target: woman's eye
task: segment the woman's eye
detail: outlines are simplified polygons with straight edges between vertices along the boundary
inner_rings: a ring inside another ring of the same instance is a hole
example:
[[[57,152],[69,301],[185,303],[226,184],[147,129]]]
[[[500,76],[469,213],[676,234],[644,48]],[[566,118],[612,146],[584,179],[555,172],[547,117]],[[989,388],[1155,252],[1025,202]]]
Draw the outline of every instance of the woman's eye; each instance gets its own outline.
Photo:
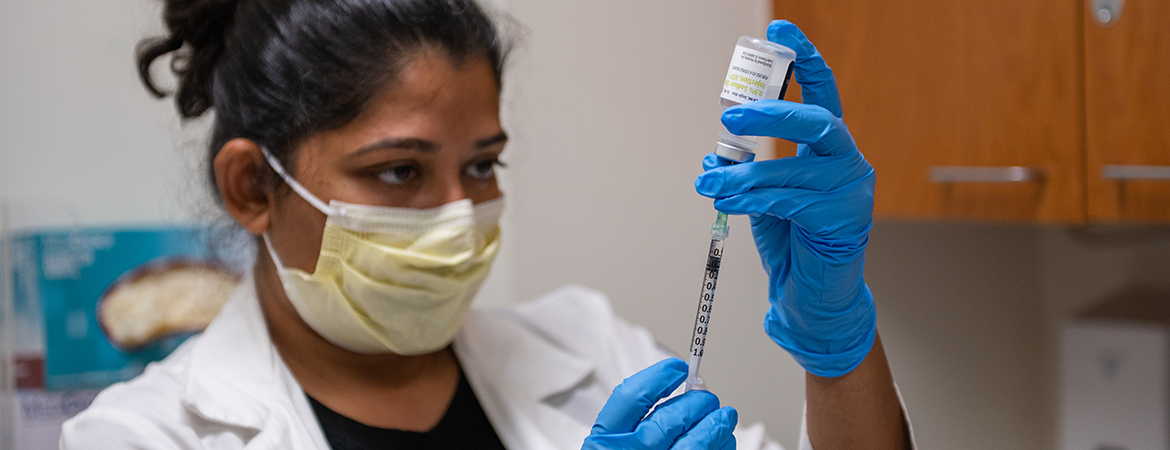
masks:
[[[390,184],[403,184],[416,175],[416,170],[413,166],[406,165],[391,168],[381,172],[377,176],[382,180]]]
[[[469,176],[479,179],[489,179],[493,177],[495,166],[502,165],[498,160],[492,159],[478,162],[469,166],[466,171]]]

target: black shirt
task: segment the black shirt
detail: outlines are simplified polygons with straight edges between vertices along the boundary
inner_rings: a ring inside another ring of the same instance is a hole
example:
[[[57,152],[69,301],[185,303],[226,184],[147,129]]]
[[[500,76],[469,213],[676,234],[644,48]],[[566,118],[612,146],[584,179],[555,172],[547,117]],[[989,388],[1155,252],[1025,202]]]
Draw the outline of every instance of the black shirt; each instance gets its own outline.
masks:
[[[453,399],[444,415],[435,427],[425,432],[417,432],[368,426],[333,411],[310,396],[308,398],[332,450],[371,450],[416,449],[437,450],[444,449],[505,449],[496,434],[465,377],[460,372],[460,381]]]

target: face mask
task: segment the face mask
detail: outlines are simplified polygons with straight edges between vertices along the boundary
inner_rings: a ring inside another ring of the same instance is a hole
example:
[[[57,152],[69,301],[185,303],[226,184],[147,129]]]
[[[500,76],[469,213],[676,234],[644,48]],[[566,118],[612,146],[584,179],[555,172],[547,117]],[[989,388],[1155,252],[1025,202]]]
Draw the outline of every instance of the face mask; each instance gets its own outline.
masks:
[[[264,155],[272,167],[296,193],[327,216],[319,258],[313,274],[283,266],[266,232],[263,237],[267,249],[276,267],[286,294],[300,316],[314,331],[333,344],[357,353],[372,354],[391,352],[402,355],[418,355],[438,351],[450,343],[461,327],[473,297],[484,279],[499,248],[499,219],[503,205],[502,198],[474,205],[467,199],[428,209],[395,208],[348,204],[336,201],[325,204],[285,172],[277,160],[264,148]]]

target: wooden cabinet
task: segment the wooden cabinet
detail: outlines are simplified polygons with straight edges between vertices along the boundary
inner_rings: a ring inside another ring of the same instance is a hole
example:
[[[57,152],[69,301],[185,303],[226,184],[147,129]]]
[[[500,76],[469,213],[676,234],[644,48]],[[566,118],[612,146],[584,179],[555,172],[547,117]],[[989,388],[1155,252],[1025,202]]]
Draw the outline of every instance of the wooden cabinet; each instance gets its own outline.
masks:
[[[1170,0],[1126,0],[1116,25],[1102,27],[1090,11],[1084,19],[1087,153],[1087,192],[1089,221],[1153,221],[1170,222],[1170,180],[1158,177],[1170,177]]]
[[[859,145],[878,172],[875,213],[879,218],[1035,221],[1077,223],[1093,220],[1132,219],[1170,221],[1170,182],[1115,182],[1102,179],[1102,164],[1170,164],[1170,50],[1170,7],[1165,0],[1127,0],[1119,22],[1108,29],[1095,24],[1086,4],[1076,0],[988,0],[976,2],[964,0],[774,0],[775,16],[793,21],[807,33],[834,69],[843,99],[845,118]]]

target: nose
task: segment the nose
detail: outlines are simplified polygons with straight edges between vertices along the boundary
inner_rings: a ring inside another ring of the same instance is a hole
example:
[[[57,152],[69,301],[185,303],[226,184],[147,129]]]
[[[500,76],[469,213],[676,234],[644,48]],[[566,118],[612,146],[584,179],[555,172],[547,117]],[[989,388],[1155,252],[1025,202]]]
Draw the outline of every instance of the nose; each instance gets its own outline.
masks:
[[[453,202],[469,198],[467,192],[458,176],[451,177],[443,177],[436,182],[432,189],[433,195],[425,196],[433,200],[425,208],[440,206]]]

